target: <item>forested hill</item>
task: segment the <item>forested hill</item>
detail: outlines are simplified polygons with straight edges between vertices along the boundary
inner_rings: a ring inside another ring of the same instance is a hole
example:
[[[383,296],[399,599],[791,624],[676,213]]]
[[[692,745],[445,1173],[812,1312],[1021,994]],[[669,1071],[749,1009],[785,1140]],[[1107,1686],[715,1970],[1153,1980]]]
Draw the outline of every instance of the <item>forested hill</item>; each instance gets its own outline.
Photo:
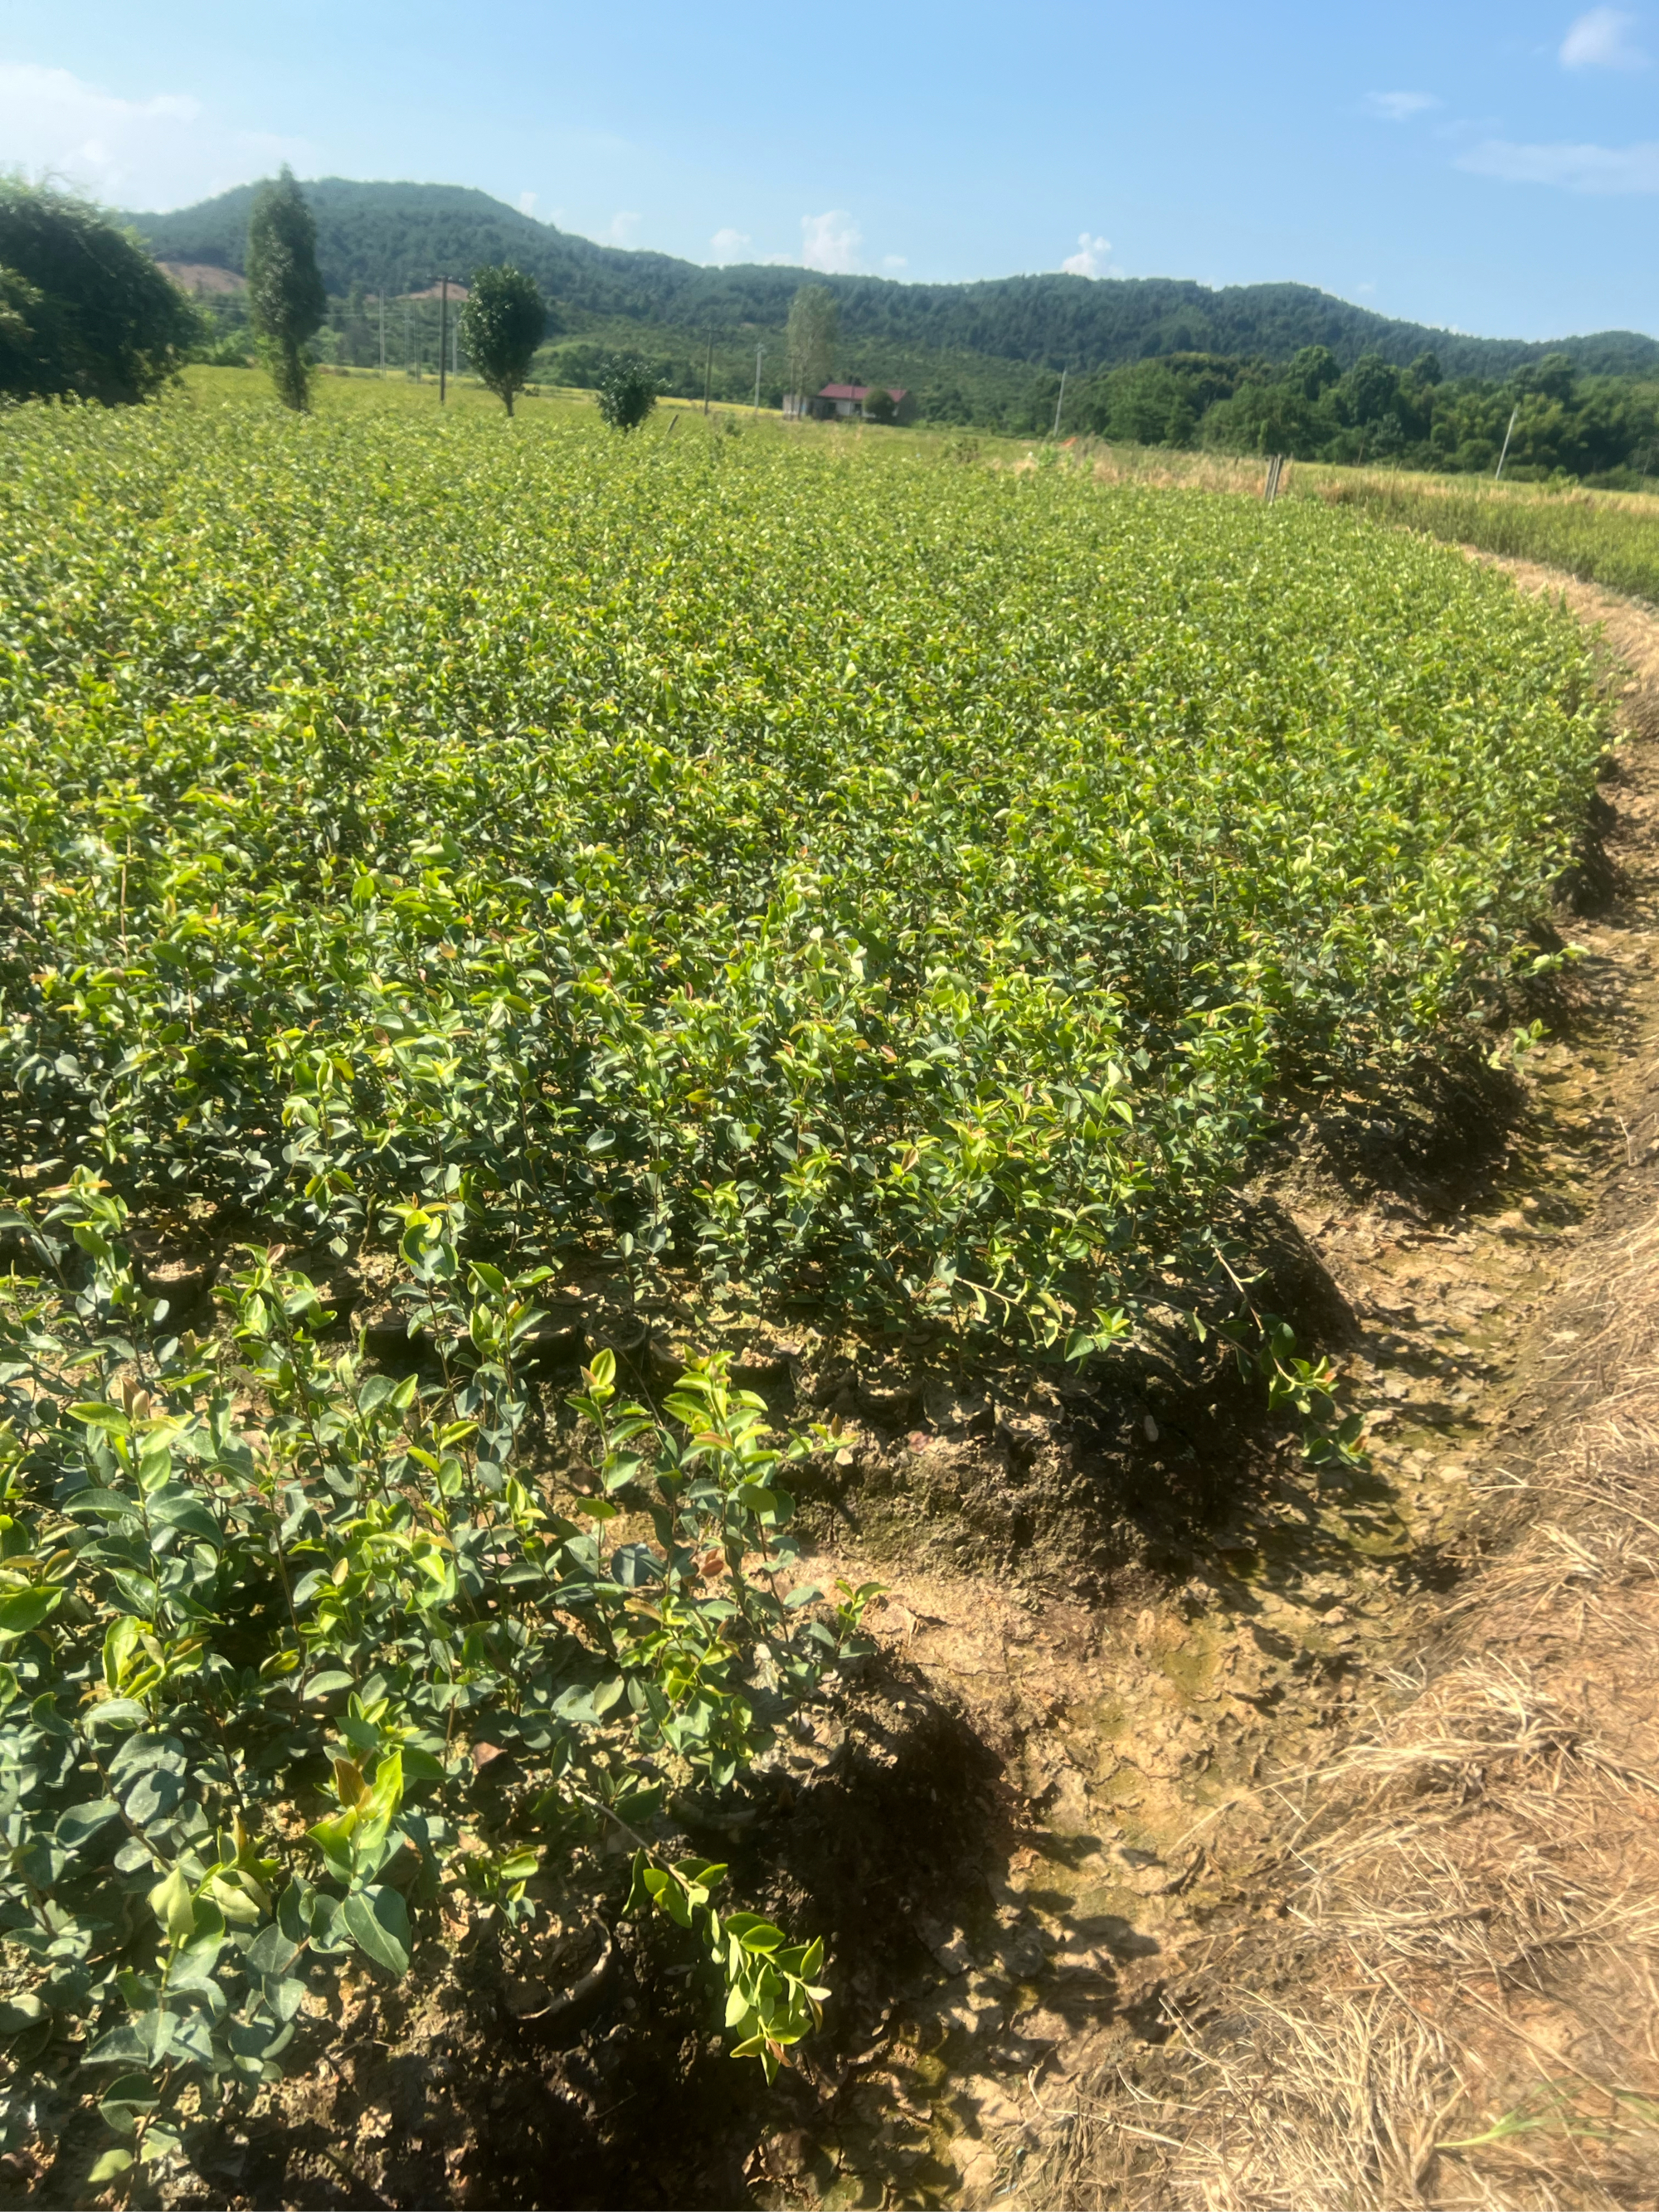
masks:
[[[1477,338],[1386,319],[1304,284],[1279,283],[1213,289],[1173,279],[1091,280],[1056,273],[955,284],[908,283],[864,276],[816,276],[807,270],[768,265],[708,268],[659,253],[603,246],[536,221],[471,187],[328,179],[302,187],[317,216],[320,266],[330,293],[417,289],[443,274],[463,278],[479,263],[512,258],[538,280],[576,325],[589,315],[681,327],[710,322],[779,326],[800,283],[823,282],[837,294],[846,337],[939,347],[1081,370],[1180,351],[1288,357],[1303,346],[1325,344],[1345,367],[1368,351],[1403,364],[1432,349],[1449,374],[1498,376],[1552,349],[1566,349],[1587,373],[1650,372],[1659,365],[1659,341],[1634,332],[1606,332],[1536,343]],[[128,216],[158,257],[241,269],[254,187],[241,186],[183,211]]]

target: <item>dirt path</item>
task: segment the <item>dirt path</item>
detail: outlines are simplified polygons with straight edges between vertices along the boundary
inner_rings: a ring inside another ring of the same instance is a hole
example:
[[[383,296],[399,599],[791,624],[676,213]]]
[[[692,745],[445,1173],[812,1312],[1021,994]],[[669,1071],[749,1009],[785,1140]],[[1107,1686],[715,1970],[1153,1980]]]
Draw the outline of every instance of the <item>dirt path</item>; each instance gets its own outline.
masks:
[[[1382,1186],[1350,1171],[1367,1131],[1316,1132],[1273,1185],[1349,1335],[1345,1364],[1366,1418],[1371,1472],[1335,1481],[1279,1465],[1216,1526],[1179,1591],[1147,1581],[1139,1606],[1033,1600],[1010,1577],[896,1572],[878,1626],[896,1671],[957,1711],[1002,1762],[994,1812],[946,1888],[967,1904],[911,1899],[919,1965],[854,2061],[823,2061],[815,2124],[769,2138],[749,2167],[757,2201],[772,2204],[1156,2205],[1640,2204],[1659,2196],[1659,2055],[1649,2038],[1659,1942],[1659,1780],[1648,1764],[1659,1713],[1658,1489],[1640,1489],[1659,1452],[1659,615],[1551,572],[1506,562],[1522,588],[1559,592],[1623,665],[1625,744],[1606,787],[1614,882],[1600,913],[1577,921],[1570,1015],[1521,1068],[1528,1109],[1486,1146]],[[1028,1409],[991,1407],[996,1447],[1019,1462]]]

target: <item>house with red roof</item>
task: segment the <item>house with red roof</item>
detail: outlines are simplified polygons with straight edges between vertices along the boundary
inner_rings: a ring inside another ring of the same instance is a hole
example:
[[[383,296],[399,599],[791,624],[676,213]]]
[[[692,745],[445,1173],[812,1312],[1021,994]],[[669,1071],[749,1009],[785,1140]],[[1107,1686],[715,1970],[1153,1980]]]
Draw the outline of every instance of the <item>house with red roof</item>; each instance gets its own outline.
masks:
[[[874,386],[831,382],[814,394],[786,394],[781,410],[785,416],[825,420],[882,420],[902,423],[913,420],[916,410],[913,396],[906,388]],[[874,410],[869,404],[874,394],[878,399]],[[884,399],[891,406],[890,415],[880,402]]]

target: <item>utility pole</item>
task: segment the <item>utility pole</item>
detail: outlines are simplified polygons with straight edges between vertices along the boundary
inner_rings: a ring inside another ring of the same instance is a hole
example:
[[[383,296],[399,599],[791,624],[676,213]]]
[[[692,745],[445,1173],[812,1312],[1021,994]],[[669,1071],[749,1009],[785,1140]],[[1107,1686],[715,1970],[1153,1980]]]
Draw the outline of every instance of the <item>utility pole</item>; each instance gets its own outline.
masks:
[[[446,275],[441,280],[441,321],[439,338],[440,406],[447,404],[447,299],[448,280]]]
[[[1518,411],[1518,403],[1512,410],[1495,474],[1495,482],[1501,478]]]
[[[760,403],[761,366],[764,349],[763,346],[757,346],[754,405],[754,412],[757,416]]]
[[[1059,392],[1057,398],[1051,439],[1057,440],[1059,435],[1066,383],[1068,372],[1066,368],[1063,367]]]
[[[703,412],[707,417],[710,410],[710,396],[712,386],[712,361],[714,341],[714,330],[712,325],[708,333]]]
[[[380,378],[384,380],[386,368],[386,312],[385,279],[383,275],[380,289],[379,313],[380,364],[379,372]]]

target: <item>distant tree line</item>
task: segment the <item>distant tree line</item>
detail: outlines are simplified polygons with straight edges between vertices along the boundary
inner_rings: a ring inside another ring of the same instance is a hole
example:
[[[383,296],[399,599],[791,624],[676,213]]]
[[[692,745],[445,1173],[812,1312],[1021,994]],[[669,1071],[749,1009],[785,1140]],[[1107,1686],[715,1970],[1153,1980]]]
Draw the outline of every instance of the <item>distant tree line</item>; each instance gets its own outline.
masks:
[[[1659,476],[1659,384],[1583,375],[1570,357],[1558,354],[1522,366],[1504,379],[1446,378],[1436,353],[1426,351],[1405,368],[1369,353],[1344,371],[1327,347],[1301,349],[1287,364],[1193,352],[1117,368],[1074,384],[1066,401],[1066,428],[1138,443],[1284,455],[1340,463],[1386,464],[1454,473],[1490,473],[1496,468],[1512,417],[1505,476],[1534,481],[1562,474],[1615,487]]]
[[[1431,352],[1403,368],[1370,355],[1343,372],[1327,349],[1306,349],[1288,363],[1208,354],[1174,355],[1067,380],[1061,433],[1188,449],[1202,448],[1473,473],[1494,470],[1512,410],[1518,409],[1504,474],[1523,482],[1564,475],[1630,489],[1659,475],[1659,384],[1585,375],[1565,356],[1524,365],[1505,379],[1446,378]],[[1046,435],[1053,425],[1060,380],[1052,371],[963,356],[942,363],[901,347],[878,347],[841,339],[832,373],[851,382],[895,384],[913,391],[921,421],[1030,437]],[[629,325],[617,324],[600,335],[556,338],[537,356],[537,379],[550,384],[595,389],[608,356],[635,343],[665,394],[701,398],[708,361],[694,332],[677,333],[672,350],[653,351]],[[743,405],[754,393],[754,332],[717,331],[709,385],[715,402]],[[769,332],[761,401],[775,409],[787,390],[820,386],[792,383],[787,334]]]
[[[832,377],[854,384],[893,386],[916,394],[920,416],[933,422],[1026,434],[1039,433],[1053,417],[1056,380],[1025,364],[967,356],[941,357],[929,349],[841,336],[826,368],[821,354],[792,362],[788,329],[717,324],[713,329],[645,330],[618,319],[586,331],[556,336],[538,354],[535,374],[539,383],[595,390],[604,362],[618,350],[636,352],[648,362],[664,394],[701,400],[707,387],[716,404],[743,406],[753,402],[757,386],[757,348],[761,348],[759,404],[775,410],[789,392],[817,390]]]

